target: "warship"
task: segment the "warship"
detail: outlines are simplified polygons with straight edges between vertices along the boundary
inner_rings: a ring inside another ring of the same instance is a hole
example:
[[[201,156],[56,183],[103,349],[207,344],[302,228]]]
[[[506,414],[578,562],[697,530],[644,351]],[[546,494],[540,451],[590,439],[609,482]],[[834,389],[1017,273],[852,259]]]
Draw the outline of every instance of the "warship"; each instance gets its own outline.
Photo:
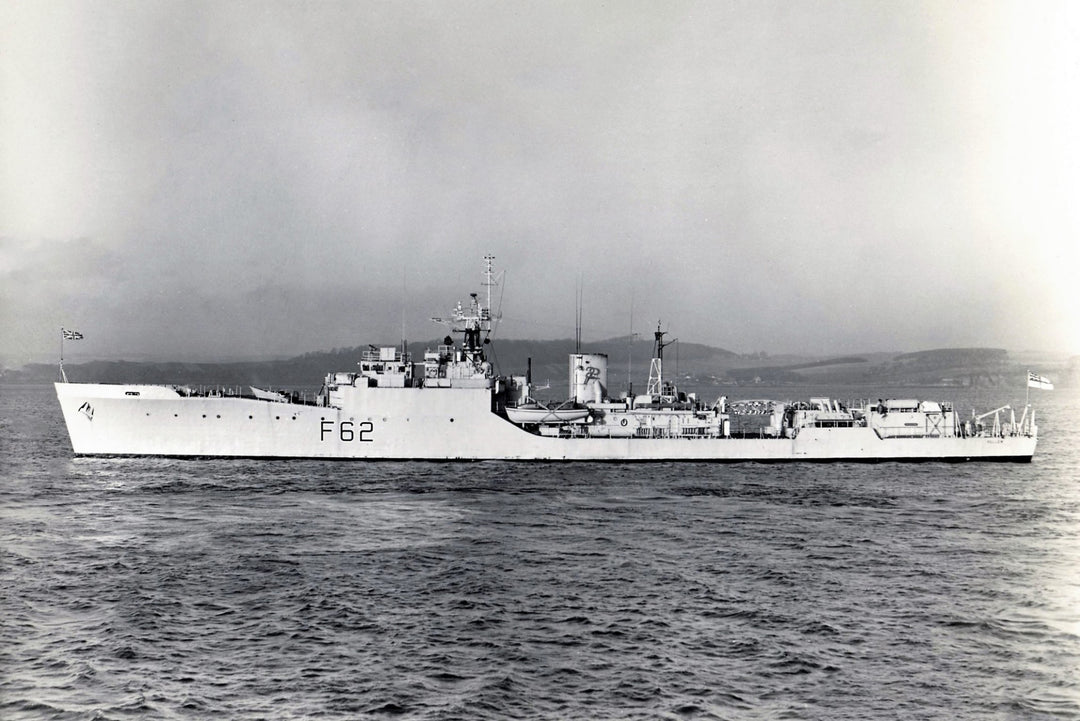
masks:
[[[491,289],[496,283],[491,255],[484,257],[485,298],[474,292],[446,318],[432,318],[453,332],[415,361],[403,346],[368,346],[353,369],[326,374],[320,392],[310,397],[252,388],[249,393],[230,393],[173,385],[73,383],[62,374],[55,387],[74,453],[81,456],[145,456],[352,459],[358,460],[669,461],[737,462],[1032,461],[1038,439],[1034,411],[1027,405],[1019,421],[1009,405],[963,419],[949,401],[910,399],[846,402],[820,396],[799,400],[702,400],[696,393],[684,393],[664,374],[664,332],[656,328],[646,392],[609,395],[607,354],[575,352],[568,358],[569,399],[556,403],[537,400],[529,368],[521,375],[499,375],[487,355],[493,324]]]

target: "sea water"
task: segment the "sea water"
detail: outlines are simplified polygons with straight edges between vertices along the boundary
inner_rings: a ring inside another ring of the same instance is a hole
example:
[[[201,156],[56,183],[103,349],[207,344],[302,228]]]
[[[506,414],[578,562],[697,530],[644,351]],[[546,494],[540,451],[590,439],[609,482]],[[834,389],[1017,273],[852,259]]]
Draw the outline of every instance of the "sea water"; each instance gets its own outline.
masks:
[[[1070,429],[1080,414],[1080,391],[1067,389],[1038,395],[1041,441],[1033,464],[782,464],[390,463],[73,457],[52,388],[0,385],[0,719],[357,719],[871,719],[1080,719],[1080,450]],[[1023,401],[1023,390],[1003,399],[984,391],[978,405]],[[795,388],[769,394],[806,395]]]

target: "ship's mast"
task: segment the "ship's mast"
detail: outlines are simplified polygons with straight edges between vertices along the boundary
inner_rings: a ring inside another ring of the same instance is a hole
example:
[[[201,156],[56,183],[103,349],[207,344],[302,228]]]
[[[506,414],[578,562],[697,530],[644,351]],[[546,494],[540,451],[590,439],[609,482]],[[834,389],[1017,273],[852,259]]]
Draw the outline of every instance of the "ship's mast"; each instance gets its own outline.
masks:
[[[658,321],[657,329],[654,334],[654,352],[650,367],[649,379],[646,394],[652,396],[662,395],[664,386],[662,377],[663,355],[663,349],[676,341],[663,342],[663,337],[666,333],[660,329],[660,321]]]
[[[628,360],[627,383],[627,393],[630,398],[633,398],[632,366],[633,344],[637,335],[633,330],[633,293],[631,293],[630,304],[630,325],[628,345]]]
[[[496,283],[492,269],[494,256],[488,255],[484,257],[485,263],[484,280],[483,284],[486,288],[486,303],[480,300],[477,293],[470,293],[470,307],[466,310],[459,301],[449,318],[433,317],[431,321],[448,326],[452,332],[463,334],[463,350],[468,358],[477,366],[485,360],[482,334],[490,334],[492,321],[491,312],[491,289]]]
[[[575,311],[575,347],[574,351],[575,355],[579,355],[581,351],[582,315],[583,295],[582,278],[579,276],[576,288],[575,302],[576,306]]]
[[[491,296],[492,288],[498,283],[494,280],[493,267],[494,256],[489,254],[484,256],[485,265],[484,278],[483,284],[486,288],[486,308],[482,310],[485,316],[488,324],[486,329],[489,333],[491,329],[490,325],[491,317],[490,311],[492,300]]]

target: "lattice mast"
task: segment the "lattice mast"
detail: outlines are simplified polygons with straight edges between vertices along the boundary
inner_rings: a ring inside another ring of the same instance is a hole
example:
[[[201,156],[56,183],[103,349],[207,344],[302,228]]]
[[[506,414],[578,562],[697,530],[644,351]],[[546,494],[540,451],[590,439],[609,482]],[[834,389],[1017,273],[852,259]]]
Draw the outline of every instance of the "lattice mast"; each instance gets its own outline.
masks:
[[[651,361],[648,385],[646,393],[651,396],[658,396],[663,394],[664,390],[664,386],[662,373],[663,369],[663,349],[675,342],[677,339],[672,340],[665,343],[663,338],[667,333],[661,330],[661,324],[658,320],[657,329],[654,334],[654,344],[653,357]]]

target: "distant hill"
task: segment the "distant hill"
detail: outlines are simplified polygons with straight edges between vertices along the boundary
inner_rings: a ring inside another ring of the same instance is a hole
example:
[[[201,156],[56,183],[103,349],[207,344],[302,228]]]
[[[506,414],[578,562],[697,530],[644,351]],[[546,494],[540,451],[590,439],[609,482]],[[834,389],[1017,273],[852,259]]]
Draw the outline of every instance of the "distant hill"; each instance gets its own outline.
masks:
[[[872,357],[842,357],[815,362],[773,367],[755,367],[733,370],[728,374],[739,382],[747,382],[756,378],[759,382],[780,383],[798,383],[802,382],[864,384],[888,386],[901,385],[940,386],[995,386],[1021,383],[1024,370],[1011,358],[1006,350],[994,348],[947,348]]]
[[[992,386],[1018,384],[1027,368],[1001,348],[950,348],[892,354],[876,353],[823,358],[742,354],[708,345],[680,342],[665,348],[665,376],[678,378],[681,385],[697,387],[764,384],[861,384],[881,386]],[[326,373],[354,369],[365,346],[313,352],[282,360],[218,363],[99,361],[65,366],[71,381],[118,383],[122,382],[230,386],[252,385],[277,388],[308,388],[319,385]],[[490,346],[492,359],[502,374],[523,374],[531,357],[534,383],[551,383],[553,396],[566,389],[569,370],[567,357],[574,349],[573,339],[551,340],[498,340]],[[652,341],[625,337],[582,343],[582,351],[607,353],[609,361],[608,384],[613,395],[626,389],[629,371],[637,393],[643,390],[652,353]],[[16,370],[0,369],[0,383],[47,383],[56,380],[57,368],[52,364],[32,364]],[[1080,381],[1080,358],[1060,359],[1052,363],[1048,358],[1032,369],[1050,374],[1062,387]],[[422,360],[424,349],[436,347],[438,340],[408,344],[415,360]]]
[[[894,361],[901,363],[908,363],[921,365],[929,367],[954,367],[974,363],[979,364],[987,362],[1004,362],[1008,360],[1008,353],[1005,349],[985,348],[946,348],[906,353],[895,356]]]
[[[789,383],[806,382],[809,374],[798,371],[813,371],[813,375],[820,377],[822,371],[833,370],[837,366],[848,366],[867,363],[867,359],[862,357],[843,357],[814,361],[788,365],[768,366],[754,366],[731,369],[726,374],[739,383],[754,382]],[[852,371],[848,370],[849,376]]]
[[[355,368],[358,358],[366,346],[309,353],[283,360],[219,363],[137,362],[123,361],[97,361],[79,364],[65,364],[67,375],[72,382],[139,383],[206,385],[307,386],[318,385],[327,371]],[[56,381],[58,367],[54,364],[30,364],[19,370],[0,370],[0,382],[37,383]]]
[[[881,364],[872,371],[869,379],[887,382],[899,380],[909,383],[929,383],[964,386],[981,385],[991,386],[1017,384],[1024,372],[1010,358],[1007,350],[994,348],[959,348],[955,349],[937,349],[901,354],[894,357],[891,362]]]

